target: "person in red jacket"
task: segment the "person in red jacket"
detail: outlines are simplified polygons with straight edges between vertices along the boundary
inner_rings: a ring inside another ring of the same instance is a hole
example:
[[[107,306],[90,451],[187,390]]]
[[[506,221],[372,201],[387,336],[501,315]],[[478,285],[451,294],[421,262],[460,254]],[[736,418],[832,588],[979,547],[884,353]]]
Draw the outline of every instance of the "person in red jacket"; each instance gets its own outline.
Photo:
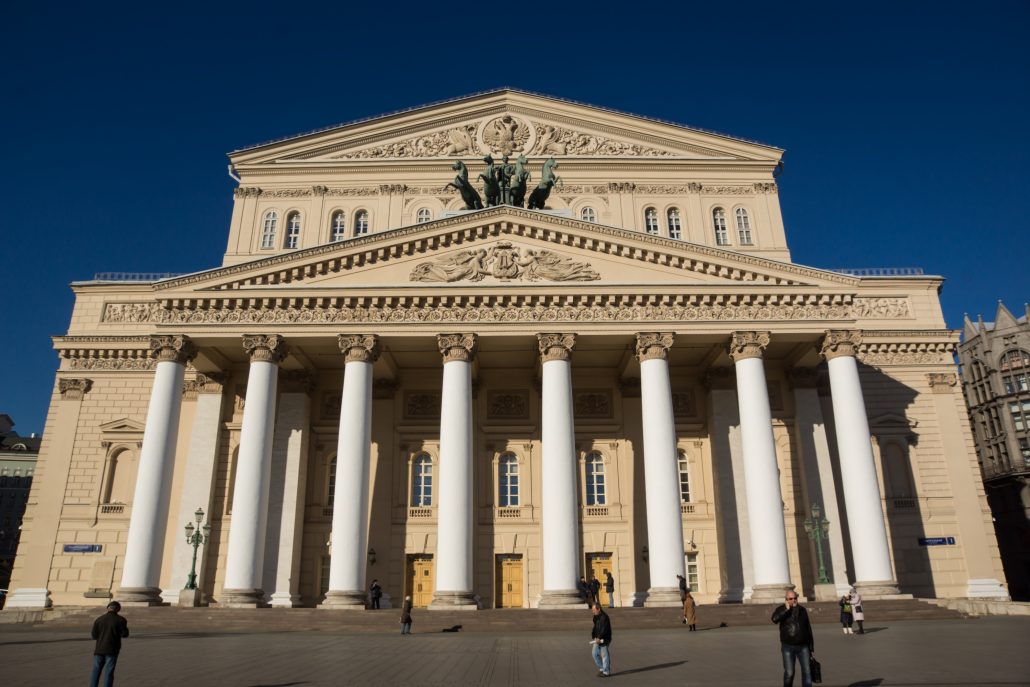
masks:
[[[92,627],[91,636],[96,641],[93,666],[90,681],[90,687],[98,687],[101,674],[106,671],[104,687],[114,687],[114,673],[121,648],[121,639],[129,637],[129,632],[126,619],[118,614],[122,606],[116,601],[112,601],[107,606],[107,613],[97,618]]]

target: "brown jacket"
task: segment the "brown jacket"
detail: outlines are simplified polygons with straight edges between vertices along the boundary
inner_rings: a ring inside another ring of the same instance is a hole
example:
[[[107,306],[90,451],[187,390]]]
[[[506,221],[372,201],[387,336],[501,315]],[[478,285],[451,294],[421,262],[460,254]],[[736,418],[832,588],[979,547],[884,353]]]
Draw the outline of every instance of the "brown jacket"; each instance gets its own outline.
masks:
[[[684,602],[683,611],[683,617],[685,618],[688,625],[696,624],[696,612],[695,608],[696,606],[694,598],[688,594]]]

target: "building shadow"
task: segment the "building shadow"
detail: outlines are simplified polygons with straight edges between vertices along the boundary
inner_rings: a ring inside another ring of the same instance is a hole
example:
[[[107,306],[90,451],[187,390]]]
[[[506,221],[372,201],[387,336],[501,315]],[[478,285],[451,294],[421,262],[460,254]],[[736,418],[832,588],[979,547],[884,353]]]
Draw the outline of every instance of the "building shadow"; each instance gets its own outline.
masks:
[[[687,659],[682,661],[670,662],[616,672],[611,673],[612,677],[617,676],[621,676],[650,671],[670,668],[682,665],[687,663]]]
[[[876,687],[884,683],[884,678],[872,678],[872,679],[855,682],[849,684],[848,687]]]

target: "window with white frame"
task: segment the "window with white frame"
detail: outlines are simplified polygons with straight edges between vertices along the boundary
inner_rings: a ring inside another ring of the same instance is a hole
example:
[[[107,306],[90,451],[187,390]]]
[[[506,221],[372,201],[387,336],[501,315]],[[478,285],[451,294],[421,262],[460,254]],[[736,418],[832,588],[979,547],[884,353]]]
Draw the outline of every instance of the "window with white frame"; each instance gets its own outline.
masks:
[[[580,213],[582,220],[588,222],[596,222],[596,212],[592,207],[588,206],[583,208]]]
[[[355,224],[354,235],[359,236],[367,234],[369,230],[369,212],[362,210],[355,215]]]
[[[716,245],[721,246],[730,244],[726,221],[725,211],[721,208],[715,208],[713,211],[713,224],[715,233]]]
[[[586,506],[606,505],[605,468],[603,455],[599,452],[593,451],[588,454],[585,461],[585,480]]]
[[[300,214],[297,212],[291,212],[287,217],[287,228],[284,248],[293,249],[299,247],[300,234],[301,228]]]
[[[1006,352],[1001,358],[999,367],[1005,392],[1007,394],[1030,390],[1030,353],[1020,349],[1015,349]]]
[[[687,553],[685,564],[688,589],[693,593],[699,593],[699,576],[698,553]]]
[[[416,216],[416,223],[419,224],[428,222],[432,220],[432,215],[431,211],[427,208],[423,207],[418,210]]]
[[[334,242],[342,241],[345,237],[345,226],[346,228],[345,213],[342,211],[338,211],[333,214],[331,221],[331,241]]]
[[[753,244],[751,228],[747,210],[743,208],[736,208],[735,215],[739,241],[740,245],[749,245]]]
[[[412,462],[412,482],[411,507],[428,507],[432,505],[432,458],[426,453],[419,453]]]
[[[501,455],[498,464],[498,507],[504,508],[509,507],[516,507],[520,505],[519,488],[519,469],[518,458],[514,453],[506,452]]]
[[[681,500],[682,503],[689,503],[691,499],[689,476],[689,460],[687,454],[683,451],[679,449],[678,454],[679,485]]]
[[[659,234],[658,219],[657,211],[653,208],[647,208],[645,211],[645,230],[648,234],[655,235]]]
[[[326,506],[330,508],[334,507],[335,491],[337,464],[337,457],[334,455],[330,461],[328,466],[327,479],[327,485]]]
[[[1021,432],[1030,430],[1030,401],[1026,400],[1019,402],[1014,402],[1009,404],[1009,409],[1013,419],[1014,425],[1016,430]]]
[[[667,213],[667,220],[669,237],[677,240],[682,238],[682,234],[680,213],[677,208],[670,208]]]
[[[264,216],[262,224],[262,229],[261,248],[266,249],[274,248],[275,244],[275,236],[277,228],[278,216],[277,212],[273,211],[268,211]]]

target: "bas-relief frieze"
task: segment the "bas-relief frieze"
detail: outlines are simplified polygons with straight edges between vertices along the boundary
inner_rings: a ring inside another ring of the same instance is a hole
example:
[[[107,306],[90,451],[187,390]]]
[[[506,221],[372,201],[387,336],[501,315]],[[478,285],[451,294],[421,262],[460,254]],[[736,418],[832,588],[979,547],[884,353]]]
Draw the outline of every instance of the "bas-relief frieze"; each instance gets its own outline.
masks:
[[[409,275],[410,281],[433,282],[480,281],[487,277],[503,280],[536,281],[591,281],[599,279],[600,275],[584,262],[577,262],[548,250],[536,250],[517,246],[505,241],[490,247],[464,251],[418,264]]]

